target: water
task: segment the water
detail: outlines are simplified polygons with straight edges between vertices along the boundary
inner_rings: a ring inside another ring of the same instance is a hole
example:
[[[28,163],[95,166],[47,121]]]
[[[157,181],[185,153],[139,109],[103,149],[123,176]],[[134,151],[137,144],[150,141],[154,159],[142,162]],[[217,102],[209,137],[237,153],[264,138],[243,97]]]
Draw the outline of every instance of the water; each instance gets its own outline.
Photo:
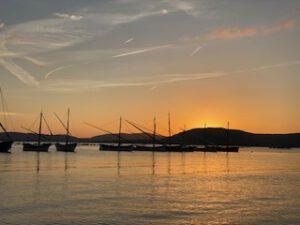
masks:
[[[0,224],[20,224],[24,225],[53,224],[167,224],[277,224],[300,224],[300,149],[283,151],[260,148],[244,148],[238,153],[162,153],[140,152],[101,152],[97,150],[97,146],[79,146],[77,153],[69,153],[55,152],[53,148],[50,153],[39,153],[21,152],[21,146],[14,146],[11,154],[0,154]]]

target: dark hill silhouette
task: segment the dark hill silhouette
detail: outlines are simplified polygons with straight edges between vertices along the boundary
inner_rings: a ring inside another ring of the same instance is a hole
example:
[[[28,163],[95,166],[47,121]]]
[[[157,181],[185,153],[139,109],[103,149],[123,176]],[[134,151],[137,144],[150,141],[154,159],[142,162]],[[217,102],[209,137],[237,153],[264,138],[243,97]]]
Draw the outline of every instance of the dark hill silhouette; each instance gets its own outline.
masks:
[[[300,133],[280,134],[256,134],[240,130],[230,129],[229,132],[229,139],[230,145],[247,146],[254,146],[269,147],[273,146],[296,147],[300,147]],[[227,130],[223,128],[196,128],[183,132],[181,132],[171,137],[171,142],[174,143],[197,144],[205,144],[205,139],[207,144],[226,145],[227,142],[226,135]],[[72,136],[70,138],[70,142],[90,142],[94,143],[109,142],[117,142],[118,138],[114,135],[109,134],[105,134],[89,138],[80,138]],[[151,140],[143,134],[139,133],[130,134],[122,133],[121,137],[125,140],[134,143],[151,143]],[[28,133],[10,132],[11,137],[16,141],[37,141],[37,135]],[[57,142],[61,142],[65,141],[66,135],[45,135],[45,141]],[[167,138],[160,136],[156,138],[162,142],[167,142]],[[5,140],[6,137],[4,133],[0,133],[0,140]]]
[[[300,147],[300,133],[282,134],[256,134],[240,130],[230,129],[229,132],[229,145],[248,146],[255,146],[268,147],[275,146],[296,147]],[[179,133],[175,135],[171,138],[172,143],[177,143],[184,142],[190,144],[206,144],[204,143],[211,144],[226,145],[227,141],[226,134],[227,134],[227,130],[223,128],[196,128],[183,132]]]
[[[94,137],[88,138],[80,138],[72,136],[69,137],[70,142],[90,142],[94,143],[109,142],[115,142],[119,141],[117,135],[107,134],[102,134],[104,135],[99,135]],[[122,133],[121,135],[123,142],[127,142],[125,141],[136,143],[147,143],[149,142],[149,138],[144,135],[145,134],[137,133],[130,134],[124,133]],[[13,132],[9,132],[10,135],[14,141],[21,142],[26,142],[24,141],[30,142],[37,141],[38,139],[38,135],[30,133]],[[41,136],[43,136],[43,141],[48,142],[64,142],[66,139],[66,135],[56,134],[58,135],[50,135],[46,134]],[[6,136],[4,133],[0,133],[0,140],[6,140]],[[161,139],[164,137],[158,136],[157,135],[157,140]]]

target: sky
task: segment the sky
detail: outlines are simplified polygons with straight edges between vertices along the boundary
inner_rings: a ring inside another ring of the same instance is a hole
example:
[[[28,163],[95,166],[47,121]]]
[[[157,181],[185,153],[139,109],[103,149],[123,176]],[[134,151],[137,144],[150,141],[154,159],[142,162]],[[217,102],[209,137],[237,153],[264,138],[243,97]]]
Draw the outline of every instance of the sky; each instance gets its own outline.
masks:
[[[299,89],[300,79],[300,0],[254,0],[250,1],[242,0],[152,0],[0,0],[0,83],[5,99],[5,107],[0,109],[0,118],[9,130],[23,131],[21,126],[37,129],[36,120],[40,111],[43,111],[54,133],[62,133],[63,129],[52,113],[55,112],[65,120],[67,108],[71,109],[71,133],[76,136],[88,137],[97,135],[101,132],[84,124],[88,122],[112,131],[117,131],[119,116],[150,128],[155,115],[159,132],[166,135],[168,123],[168,111],[171,115],[172,133],[180,132],[185,125],[188,130],[195,127],[225,127],[228,120],[231,128],[260,133],[291,133],[300,131],[300,93]],[[124,132],[137,132],[124,123]]]

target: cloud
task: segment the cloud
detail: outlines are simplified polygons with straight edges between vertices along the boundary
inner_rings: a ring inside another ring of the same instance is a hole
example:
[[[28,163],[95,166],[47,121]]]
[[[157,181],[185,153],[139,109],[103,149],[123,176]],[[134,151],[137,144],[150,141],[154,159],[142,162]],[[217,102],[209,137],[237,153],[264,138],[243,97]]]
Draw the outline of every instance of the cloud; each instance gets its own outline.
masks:
[[[200,46],[199,46],[192,52],[190,56],[193,56],[199,52],[203,47],[202,45]]]
[[[119,25],[139,20],[147,17],[163,15],[167,13],[166,9],[161,10],[156,7],[149,7],[144,10],[140,10],[140,4],[137,11],[125,14],[123,13],[95,13],[94,8],[88,7],[71,14],[61,13],[54,13],[56,18],[41,19],[17,24],[11,26],[0,33],[0,57],[1,61],[0,65],[7,69],[13,75],[26,84],[38,85],[37,80],[28,72],[23,68],[12,61],[16,58],[23,59],[38,66],[44,66],[48,64],[35,58],[37,54],[41,54],[73,46],[103,35],[112,30]],[[138,54],[147,51],[151,51],[151,48],[136,52],[128,53],[128,55]],[[48,77],[53,73],[65,68],[59,67],[50,72],[45,76]],[[127,54],[116,56],[121,57]],[[74,60],[70,64],[75,64]],[[133,40],[127,40],[128,43]]]
[[[77,21],[82,19],[83,17],[81,16],[69,14],[63,13],[54,13],[54,15],[60,18],[74,20],[72,21]]]
[[[6,112],[0,111],[0,116],[14,116],[18,114],[19,113],[13,112]]]
[[[37,80],[35,78],[22,68],[16,64],[10,59],[4,59],[0,58],[0,65],[2,66],[21,81],[26,84],[37,86],[39,84]]]
[[[46,91],[57,92],[73,92],[84,91],[102,88],[128,87],[147,87],[151,91],[157,88],[158,85],[175,83],[179,82],[192,81],[216,78],[248,73],[251,72],[256,72],[270,69],[279,68],[297,65],[300,65],[300,60],[295,60],[293,61],[283,62],[281,63],[263,66],[241,70],[234,70],[227,72],[210,72],[206,73],[180,74],[160,74],[149,77],[144,78],[141,80],[139,76],[138,79],[114,81],[85,80],[69,80],[61,79],[49,84],[42,89]]]
[[[56,72],[60,71],[61,70],[69,68],[74,66],[78,64],[70,64],[72,65],[61,66],[54,69],[50,71],[46,74],[44,78],[46,79],[50,77],[50,76]]]
[[[0,21],[0,29],[4,28],[5,24],[4,22]]]
[[[168,44],[170,45],[164,45],[152,47],[147,48],[133,51],[128,52],[120,54],[113,56],[113,58],[117,58],[129,56],[143,53],[152,51],[162,49],[171,47],[173,45]]]
[[[292,30],[295,26],[295,21],[293,20],[288,20],[269,27],[255,27],[239,28],[237,27],[220,29],[209,33],[205,35],[205,39],[208,40],[219,40],[217,39],[226,40],[240,38],[258,36],[262,36],[269,35],[286,31]]]
[[[183,0],[165,0],[164,2],[168,3],[175,11],[182,11],[191,16],[195,16],[194,17],[199,15],[199,11],[195,9],[197,8],[196,7],[194,3],[189,1]]]
[[[127,44],[133,41],[133,38],[131,38],[125,41],[124,40],[124,44]]]

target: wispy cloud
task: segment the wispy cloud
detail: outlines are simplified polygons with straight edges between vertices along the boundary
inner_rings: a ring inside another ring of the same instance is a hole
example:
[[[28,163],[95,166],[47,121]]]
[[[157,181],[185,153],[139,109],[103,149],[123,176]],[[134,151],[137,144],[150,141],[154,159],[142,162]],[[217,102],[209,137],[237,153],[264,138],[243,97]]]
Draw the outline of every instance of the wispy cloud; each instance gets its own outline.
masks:
[[[192,52],[190,56],[193,56],[199,52],[203,47],[203,45],[199,46]]]
[[[300,60],[295,60],[293,61],[283,62],[281,63],[263,66],[241,70],[234,70],[226,72],[215,72],[203,73],[181,74],[182,73],[174,74],[162,74],[144,78],[144,80],[139,80],[141,79],[135,80],[106,81],[92,80],[71,80],[73,81],[63,79],[57,80],[53,83],[47,85],[44,89],[45,91],[62,92],[73,92],[89,90],[104,88],[127,87],[147,87],[151,91],[157,88],[158,85],[189,81],[198,80],[210,79],[229,76],[232,75],[245,74],[250,72],[254,72],[266,70],[271,69],[280,68],[297,65],[300,65]]]
[[[77,15],[70,14],[64,13],[54,13],[54,15],[60,18],[74,20],[72,21],[77,21],[82,19],[84,17]]]
[[[13,112],[6,112],[0,111],[0,116],[14,116],[18,114],[19,113]]]
[[[77,64],[70,64],[72,65],[61,66],[54,69],[50,71],[46,74],[44,78],[47,79],[53,74],[56,72],[61,71],[61,70],[69,68],[74,66]]]
[[[133,41],[133,38],[131,38],[125,41],[124,40],[124,44],[127,44]]]
[[[127,13],[95,13],[94,9],[88,7],[79,11],[70,13],[54,13],[55,18],[51,18],[32,21],[17,24],[9,27],[0,33],[0,64],[5,68],[13,75],[26,84],[38,85],[38,79],[27,71],[21,66],[17,65],[14,59],[18,58],[26,60],[38,66],[44,66],[48,64],[40,60],[36,59],[36,55],[73,46],[103,35],[112,30],[119,25],[129,23],[148,17],[164,15],[168,13],[168,10],[155,7],[149,7],[145,10],[139,10],[140,5],[135,12]],[[145,49],[134,52],[130,52],[115,56],[116,58],[131,55],[138,54],[143,52],[155,50],[156,49]],[[48,77],[55,72],[70,67],[68,66],[59,66],[50,72],[45,76]],[[128,39],[126,45],[133,40]]]
[[[4,28],[5,24],[5,23],[0,20],[0,29]]]
[[[174,9],[172,10],[178,11],[182,11],[191,16],[197,16],[199,15],[199,11],[197,10],[195,5],[192,1],[182,0],[165,0],[163,1],[167,3]]]
[[[0,58],[0,65],[10,72],[10,73],[16,77],[21,81],[26,84],[33,85],[35,86],[39,85],[39,82],[30,74],[21,67],[16,64],[10,59],[4,59]]]
[[[287,20],[270,27],[266,27],[260,26],[262,27],[258,27],[252,26],[254,27],[238,28],[239,27],[226,28],[213,31],[205,35],[205,39],[208,40],[216,40],[220,39],[224,40],[240,38],[256,36],[260,36],[269,35],[281,32],[292,30],[295,26],[295,21],[293,20]]]
[[[128,52],[123,53],[113,56],[113,58],[117,58],[124,57],[128,56],[135,55],[143,53],[157,50],[162,49],[168,48],[172,46],[173,45],[167,44],[169,45],[164,45],[152,47],[142,49]]]

